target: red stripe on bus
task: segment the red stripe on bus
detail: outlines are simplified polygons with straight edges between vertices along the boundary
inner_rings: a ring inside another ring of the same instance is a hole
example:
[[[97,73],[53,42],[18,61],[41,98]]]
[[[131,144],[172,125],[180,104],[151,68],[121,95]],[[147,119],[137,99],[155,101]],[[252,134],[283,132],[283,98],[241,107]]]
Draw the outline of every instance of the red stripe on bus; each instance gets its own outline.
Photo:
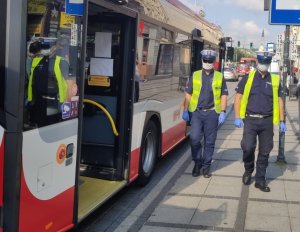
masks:
[[[0,207],[4,206],[3,205],[3,179],[4,163],[4,134],[2,138],[0,138],[1,143],[0,146]]]
[[[140,152],[140,148],[138,148],[131,152],[130,160],[130,164],[129,169],[130,170],[129,177],[129,183],[133,182],[138,176],[139,168]]]
[[[162,134],[162,156],[163,156],[174,147],[183,140],[185,139],[186,135],[186,121],[185,123],[184,121],[169,129]]]
[[[73,219],[74,197],[75,188],[74,186],[70,188],[56,196],[48,200],[40,200],[33,196],[25,182],[23,170],[22,169],[21,182],[20,204],[19,221],[19,232],[38,231],[66,231],[63,229],[71,229],[73,226]]]

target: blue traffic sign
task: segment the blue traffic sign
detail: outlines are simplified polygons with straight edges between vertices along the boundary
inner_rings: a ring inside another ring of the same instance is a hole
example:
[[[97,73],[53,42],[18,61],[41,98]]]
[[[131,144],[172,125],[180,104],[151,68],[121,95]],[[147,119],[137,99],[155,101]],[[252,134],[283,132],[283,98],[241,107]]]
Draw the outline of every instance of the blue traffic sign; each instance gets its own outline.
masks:
[[[74,15],[83,16],[84,10],[84,1],[82,0],[67,0],[66,3],[66,13],[72,15]]]
[[[271,5],[269,19],[269,24],[294,25],[300,25],[300,1],[298,0],[271,0]]]

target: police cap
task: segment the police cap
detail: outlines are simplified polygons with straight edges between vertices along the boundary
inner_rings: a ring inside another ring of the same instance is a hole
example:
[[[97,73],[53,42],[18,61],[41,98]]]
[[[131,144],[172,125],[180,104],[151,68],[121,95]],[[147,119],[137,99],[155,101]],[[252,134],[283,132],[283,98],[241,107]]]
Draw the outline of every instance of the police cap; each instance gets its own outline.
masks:
[[[202,59],[205,60],[214,61],[216,57],[216,52],[212,50],[208,49],[203,50],[201,51]]]
[[[258,51],[257,53],[257,57],[258,63],[265,64],[270,64],[272,60],[272,58],[274,54],[274,53],[266,51]]]

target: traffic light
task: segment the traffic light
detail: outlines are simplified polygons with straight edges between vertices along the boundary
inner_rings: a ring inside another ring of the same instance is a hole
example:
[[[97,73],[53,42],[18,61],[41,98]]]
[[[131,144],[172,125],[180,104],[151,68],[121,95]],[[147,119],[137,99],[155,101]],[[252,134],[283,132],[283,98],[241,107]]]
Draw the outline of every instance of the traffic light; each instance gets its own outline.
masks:
[[[253,47],[253,42],[250,42],[250,49],[254,48]]]
[[[227,57],[226,58],[228,62],[228,60],[233,61],[234,55],[234,48],[232,47],[227,47]]]

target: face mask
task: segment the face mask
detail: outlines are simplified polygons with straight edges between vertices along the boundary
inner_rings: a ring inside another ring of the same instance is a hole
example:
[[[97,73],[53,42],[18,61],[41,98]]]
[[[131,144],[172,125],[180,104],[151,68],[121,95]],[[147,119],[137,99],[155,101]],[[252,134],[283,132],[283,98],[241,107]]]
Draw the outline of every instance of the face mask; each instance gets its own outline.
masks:
[[[41,55],[46,56],[50,54],[50,49],[42,49],[40,52]]]
[[[203,63],[203,69],[208,70],[214,69],[213,68],[213,64],[211,63]]]
[[[257,68],[259,70],[262,72],[266,72],[268,69],[270,65],[268,64],[262,64],[258,63]]]

